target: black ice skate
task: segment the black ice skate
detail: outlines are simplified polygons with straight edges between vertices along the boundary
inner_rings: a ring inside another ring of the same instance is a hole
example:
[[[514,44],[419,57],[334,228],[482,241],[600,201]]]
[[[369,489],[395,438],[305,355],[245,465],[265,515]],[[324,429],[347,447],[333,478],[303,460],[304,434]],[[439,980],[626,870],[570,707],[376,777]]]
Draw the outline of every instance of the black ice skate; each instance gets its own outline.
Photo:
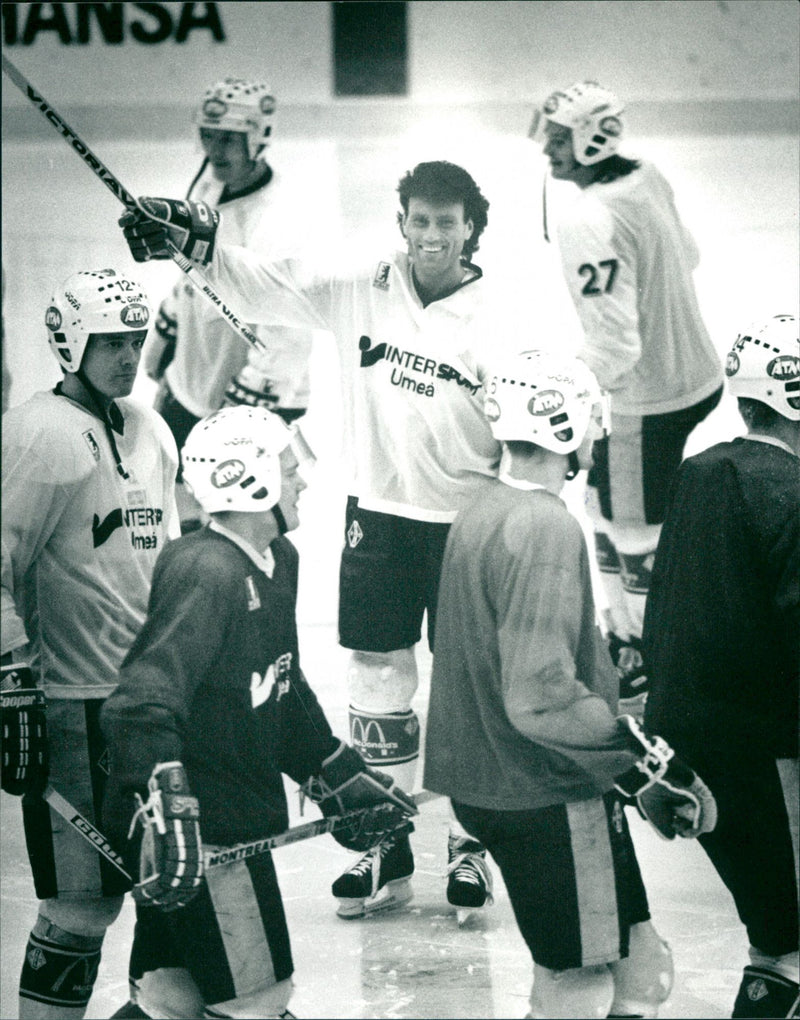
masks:
[[[448,837],[447,898],[448,902],[455,907],[459,926],[463,925],[475,910],[493,904],[492,889],[492,876],[486,861],[486,850],[480,843],[467,837],[460,837],[451,833]]]
[[[409,880],[414,870],[414,861],[407,832],[391,834],[370,850],[332,884],[333,895],[339,899],[338,916],[348,919],[358,918],[377,911],[392,909],[411,901],[413,894]]]
[[[746,966],[731,1016],[735,1018],[759,1018],[798,1017],[798,984],[778,973],[755,966]]]

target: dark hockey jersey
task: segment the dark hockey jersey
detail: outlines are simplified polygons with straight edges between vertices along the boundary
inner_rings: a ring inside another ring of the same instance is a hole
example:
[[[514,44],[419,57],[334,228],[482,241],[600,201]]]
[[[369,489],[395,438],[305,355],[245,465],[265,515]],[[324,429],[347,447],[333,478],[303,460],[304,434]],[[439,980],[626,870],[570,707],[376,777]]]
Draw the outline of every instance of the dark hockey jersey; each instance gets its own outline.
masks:
[[[200,825],[204,843],[229,845],[282,831],[289,824],[282,772],[299,783],[318,772],[322,761],[338,746],[318,701],[301,673],[295,613],[298,569],[298,552],[284,536],[270,544],[275,566],[271,578],[240,545],[210,526],[169,544],[157,561],[146,622],[122,665],[117,689],[105,704],[101,721],[111,750],[111,779],[103,819],[112,837],[122,838],[133,812],[133,791],[143,793],[155,763],[180,759],[200,805]]]
[[[651,686],[645,717],[647,727],[681,748],[684,739],[703,742],[734,741],[738,746],[765,748],[778,757],[797,755],[798,674],[800,670],[800,460],[786,449],[764,442],[741,438],[717,445],[685,461],[679,470],[657,550],[646,610],[643,640]]]

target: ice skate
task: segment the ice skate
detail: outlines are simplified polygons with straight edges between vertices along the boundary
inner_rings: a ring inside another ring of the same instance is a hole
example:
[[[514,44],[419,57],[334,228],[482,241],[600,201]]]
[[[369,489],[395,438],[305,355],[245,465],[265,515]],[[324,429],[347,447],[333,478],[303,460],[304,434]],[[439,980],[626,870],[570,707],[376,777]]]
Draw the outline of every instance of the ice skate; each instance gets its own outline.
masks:
[[[493,903],[492,888],[492,876],[486,861],[486,850],[480,843],[467,837],[460,837],[453,834],[448,834],[447,901],[456,908],[458,926],[462,926],[475,911]]]
[[[414,861],[407,833],[393,833],[372,848],[332,884],[333,895],[339,899],[338,916],[347,919],[359,918],[375,912],[393,909],[409,902],[414,897],[409,880],[414,870]]]

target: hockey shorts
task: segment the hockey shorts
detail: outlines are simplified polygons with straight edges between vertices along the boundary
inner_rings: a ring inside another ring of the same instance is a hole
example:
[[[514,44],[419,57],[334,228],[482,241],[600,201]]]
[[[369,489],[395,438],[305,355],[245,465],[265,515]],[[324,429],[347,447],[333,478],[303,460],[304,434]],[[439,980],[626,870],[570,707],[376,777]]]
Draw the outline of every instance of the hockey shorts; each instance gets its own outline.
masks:
[[[182,449],[191,430],[200,419],[184,407],[175,397],[165,382],[163,382],[154,408],[161,414],[174,436],[178,450]],[[179,464],[176,481],[182,482],[182,466]]]
[[[22,802],[25,837],[37,896],[41,899],[58,898],[77,900],[121,895],[130,888],[130,883],[94,849],[92,845],[39,797],[25,796]],[[99,715],[104,699],[76,700],[51,700],[47,709],[48,738],[50,757],[50,784],[86,818],[100,828],[100,810],[109,767],[109,754],[100,729]]]
[[[350,496],[347,503],[344,546],[341,559],[339,590],[339,641],[344,647],[361,651],[385,652],[413,646],[421,639],[423,615],[427,609],[427,638],[432,650],[439,579],[449,524],[424,522],[359,508],[357,498]]]
[[[689,408],[664,414],[639,416],[611,414],[611,433],[593,444],[592,464],[586,483],[596,488],[603,517],[620,525],[663,524],[668,494],[682,459],[687,439],[696,426],[719,404],[723,390],[721,386],[715,393]]]
[[[630,926],[650,918],[646,895],[623,807],[616,793],[609,793],[602,797],[526,811],[493,811],[452,802],[456,816],[467,831],[487,847],[502,873],[519,929],[537,964],[557,971],[614,962],[628,955]]]
[[[288,929],[272,856],[264,854],[207,870],[201,891],[186,907],[167,913],[148,907],[138,907],[130,965],[130,978],[138,983],[145,973],[167,967],[184,968],[189,972],[206,1004],[214,1004],[258,992],[292,976],[293,966]]]

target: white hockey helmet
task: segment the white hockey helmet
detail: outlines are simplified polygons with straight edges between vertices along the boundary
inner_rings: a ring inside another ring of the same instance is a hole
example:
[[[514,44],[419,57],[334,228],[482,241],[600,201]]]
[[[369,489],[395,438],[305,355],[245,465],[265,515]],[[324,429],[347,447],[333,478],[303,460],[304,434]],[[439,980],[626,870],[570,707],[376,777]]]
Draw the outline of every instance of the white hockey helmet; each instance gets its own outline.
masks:
[[[576,83],[566,89],[553,92],[535,113],[529,136],[537,141],[542,141],[546,122],[550,121],[572,130],[575,159],[582,165],[587,166],[595,164],[617,152],[620,146],[624,127],[622,116],[624,107],[616,95],[592,80]]]
[[[281,478],[280,455],[292,441],[293,433],[280,417],[262,407],[239,405],[223,408],[198,422],[190,432],[182,449],[183,475],[186,483],[206,513],[224,511],[262,512],[276,507],[281,497]]]
[[[607,401],[590,369],[577,358],[532,349],[516,355],[497,365],[490,378],[483,407],[493,435],[499,441],[527,441],[558,453],[569,454],[580,447],[593,419],[600,415],[604,432],[609,432]]]
[[[789,420],[800,421],[800,338],[797,315],[779,314],[757,322],[739,335],[727,357],[725,367],[729,391],[733,396],[754,399],[767,405]]]
[[[268,145],[271,133],[272,120],[276,103],[270,86],[265,83],[235,78],[227,78],[209,87],[206,91],[196,118],[198,128],[242,133],[246,134],[249,159],[253,160]]]
[[[66,372],[75,373],[79,370],[89,338],[95,334],[135,332],[147,329],[151,316],[150,302],[140,284],[112,269],[79,272],[70,276],[53,296],[45,313],[45,320],[48,341],[59,363]]]

